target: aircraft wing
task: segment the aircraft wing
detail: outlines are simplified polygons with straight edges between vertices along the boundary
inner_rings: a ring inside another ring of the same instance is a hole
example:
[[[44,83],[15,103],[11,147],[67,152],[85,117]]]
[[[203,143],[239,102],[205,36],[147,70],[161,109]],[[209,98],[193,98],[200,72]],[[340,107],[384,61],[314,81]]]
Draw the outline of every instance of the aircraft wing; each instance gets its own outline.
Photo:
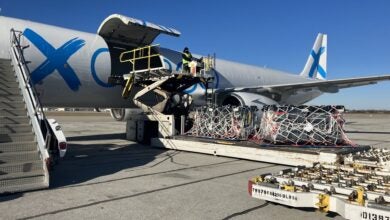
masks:
[[[375,76],[367,77],[353,78],[330,80],[313,80],[304,82],[296,83],[292,83],[272,85],[257,86],[253,87],[229,88],[218,90],[215,92],[231,92],[235,91],[246,92],[255,92],[259,93],[267,91],[268,92],[280,93],[297,90],[303,89],[316,88],[323,92],[330,93],[335,93],[339,91],[339,89],[354,87],[375,84],[380,81],[390,80],[390,75],[384,75],[380,76]]]

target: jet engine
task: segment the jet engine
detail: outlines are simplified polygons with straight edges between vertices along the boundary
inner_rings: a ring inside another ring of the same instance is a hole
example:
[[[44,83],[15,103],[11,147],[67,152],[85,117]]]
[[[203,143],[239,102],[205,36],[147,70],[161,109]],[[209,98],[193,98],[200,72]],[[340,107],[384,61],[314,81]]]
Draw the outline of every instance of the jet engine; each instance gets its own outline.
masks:
[[[254,93],[242,92],[234,92],[226,95],[220,98],[219,99],[219,104],[223,105],[242,106],[255,106],[259,108],[257,109],[263,109],[261,108],[265,105],[276,105],[279,103],[274,100],[265,96],[259,95]]]

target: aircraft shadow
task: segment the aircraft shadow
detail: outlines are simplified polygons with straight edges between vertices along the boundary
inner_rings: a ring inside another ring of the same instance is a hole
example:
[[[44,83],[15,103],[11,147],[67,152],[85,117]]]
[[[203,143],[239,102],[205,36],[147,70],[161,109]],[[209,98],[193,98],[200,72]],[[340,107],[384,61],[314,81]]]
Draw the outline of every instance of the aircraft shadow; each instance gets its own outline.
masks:
[[[142,166],[156,159],[156,156],[163,154],[166,150],[153,148],[134,143],[134,144],[121,145],[113,144],[96,144],[90,143],[77,144],[69,143],[67,154],[64,159],[59,162],[53,169],[50,174],[50,188],[53,188],[77,185],[96,178],[116,173],[124,169],[135,168]],[[97,135],[95,136],[71,137],[70,140],[97,140],[93,138],[101,138],[106,135]]]

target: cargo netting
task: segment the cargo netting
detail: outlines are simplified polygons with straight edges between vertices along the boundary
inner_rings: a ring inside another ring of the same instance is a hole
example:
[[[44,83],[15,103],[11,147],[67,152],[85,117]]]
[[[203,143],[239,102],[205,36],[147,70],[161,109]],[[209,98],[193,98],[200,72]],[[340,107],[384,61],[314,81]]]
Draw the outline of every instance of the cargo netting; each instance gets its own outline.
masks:
[[[209,107],[206,106],[195,109],[193,116],[193,125],[191,129],[187,132],[187,135],[217,139],[238,140],[247,140],[249,136],[253,136],[254,131],[258,128],[260,124],[258,123],[259,119],[257,114],[258,110],[256,107],[237,107],[229,106]]]
[[[306,145],[352,145],[352,143],[347,137],[344,131],[344,127],[345,121],[343,117],[344,107],[342,106],[280,106],[270,105],[263,108],[263,114],[260,127],[260,135],[263,140],[274,143],[281,144]]]
[[[186,135],[216,139],[237,140],[247,140],[259,143],[266,143],[296,145],[327,145],[331,146],[342,145],[352,145],[352,143],[347,137],[344,131],[344,125],[345,121],[343,117],[344,106],[290,106],[292,105],[280,106],[271,105],[263,107],[261,112],[255,107],[237,107],[229,106],[207,107],[202,107],[195,109],[193,116],[193,125]]]

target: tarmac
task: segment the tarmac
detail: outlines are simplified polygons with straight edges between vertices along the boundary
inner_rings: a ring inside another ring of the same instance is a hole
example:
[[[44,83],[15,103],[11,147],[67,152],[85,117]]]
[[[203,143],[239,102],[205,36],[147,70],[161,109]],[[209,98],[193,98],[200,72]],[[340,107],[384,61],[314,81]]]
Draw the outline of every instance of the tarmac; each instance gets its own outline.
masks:
[[[50,189],[0,196],[0,219],[276,219],[342,219],[339,215],[322,213],[311,209],[296,209],[251,198],[247,192],[247,180],[262,173],[277,172],[286,166],[186,152],[158,149],[125,140],[125,122],[116,122],[106,113],[69,113],[51,114],[47,117],[56,119],[62,126],[69,144],[67,154],[51,172],[51,184]],[[356,143],[390,148],[390,114],[348,114],[346,118],[346,128],[348,137]]]

